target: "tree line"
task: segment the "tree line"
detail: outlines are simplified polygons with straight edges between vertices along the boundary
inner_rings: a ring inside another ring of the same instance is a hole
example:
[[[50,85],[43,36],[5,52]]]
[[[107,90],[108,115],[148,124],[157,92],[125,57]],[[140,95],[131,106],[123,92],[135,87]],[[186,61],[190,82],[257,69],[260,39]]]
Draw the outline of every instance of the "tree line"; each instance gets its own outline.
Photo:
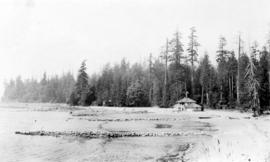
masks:
[[[153,57],[151,53],[147,62],[130,64],[127,60],[123,59],[120,63],[113,65],[107,64],[100,74],[94,74],[90,76],[86,73],[86,61],[83,61],[77,77],[76,82],[70,78],[66,93],[56,93],[55,97],[47,96],[47,98],[55,98],[50,100],[33,99],[28,101],[55,102],[67,102],[73,105],[89,105],[93,104],[97,105],[120,106],[152,106],[169,107],[175,104],[176,101],[187,95],[202,104],[215,108],[219,108],[223,106],[229,108],[241,107],[246,108],[253,108],[259,111],[269,108],[270,102],[270,40],[260,49],[255,41],[245,52],[243,42],[239,34],[237,44],[239,45],[237,50],[228,49],[226,38],[222,36],[220,37],[217,46],[216,57],[217,67],[211,63],[207,52],[205,52],[202,58],[198,59],[198,49],[200,45],[195,27],[191,27],[186,48],[183,45],[180,32],[175,32],[170,39],[167,39],[158,57]],[[13,86],[18,84],[13,81],[6,85],[4,98],[14,100],[13,94],[19,93],[19,89]],[[36,91],[46,91],[36,87],[32,94],[39,93]],[[20,95],[14,95],[20,98],[14,98],[23,101]],[[39,87],[43,84],[39,81]]]
[[[22,80],[21,76],[18,76],[15,80],[11,79],[9,82],[4,83],[5,88],[4,93],[1,101],[12,102],[44,102],[61,103],[65,103],[69,101],[70,95],[73,90],[73,87],[75,83],[75,78],[74,80],[73,74],[69,73],[64,74],[61,76],[54,76],[48,77],[46,73],[44,73],[42,78],[39,82],[37,79],[30,79]]]

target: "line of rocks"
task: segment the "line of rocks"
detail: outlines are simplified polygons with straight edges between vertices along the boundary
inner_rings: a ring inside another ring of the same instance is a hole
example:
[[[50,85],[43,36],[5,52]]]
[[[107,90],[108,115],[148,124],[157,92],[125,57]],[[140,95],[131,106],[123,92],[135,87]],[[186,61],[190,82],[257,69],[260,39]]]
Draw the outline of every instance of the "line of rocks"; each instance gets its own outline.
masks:
[[[95,119],[79,118],[81,120],[87,120],[93,122],[119,122],[134,121],[174,121],[183,120],[185,119],[169,118],[130,118],[118,119],[120,118],[114,119],[101,119],[99,118]],[[68,118],[68,120],[73,119],[75,118]]]
[[[198,133],[192,132],[158,132],[160,133],[154,132],[156,133],[151,132],[147,132],[143,133],[139,132],[130,132],[116,131],[112,132],[96,131],[79,132],[75,131],[63,131],[65,132],[57,131],[25,131],[27,132],[16,131],[15,134],[23,135],[40,136],[52,136],[56,137],[63,136],[70,136],[86,138],[111,138],[130,137],[158,137],[181,136],[200,135],[208,135],[204,132],[196,132]]]

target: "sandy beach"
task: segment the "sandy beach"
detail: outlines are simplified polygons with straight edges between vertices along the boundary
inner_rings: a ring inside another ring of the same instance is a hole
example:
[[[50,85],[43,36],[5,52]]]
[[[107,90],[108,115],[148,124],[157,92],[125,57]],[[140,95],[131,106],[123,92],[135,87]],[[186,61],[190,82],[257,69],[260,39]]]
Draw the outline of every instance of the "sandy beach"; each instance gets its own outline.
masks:
[[[124,108],[102,107],[70,107],[65,105],[49,104],[2,104],[0,110],[0,148],[1,146],[0,156],[3,161],[117,161],[166,161],[223,162],[240,162],[244,161],[265,162],[270,161],[270,140],[269,135],[270,117],[266,116],[255,118],[249,113],[241,113],[237,111],[221,110],[206,110],[203,112],[197,112],[189,111],[177,112],[172,109],[146,108]],[[102,137],[96,136],[89,136],[89,132],[96,133],[103,133]],[[15,134],[16,131],[33,133],[32,135]],[[118,134],[120,137],[112,136],[113,134]],[[35,134],[33,132],[41,132],[44,134],[39,133]]]

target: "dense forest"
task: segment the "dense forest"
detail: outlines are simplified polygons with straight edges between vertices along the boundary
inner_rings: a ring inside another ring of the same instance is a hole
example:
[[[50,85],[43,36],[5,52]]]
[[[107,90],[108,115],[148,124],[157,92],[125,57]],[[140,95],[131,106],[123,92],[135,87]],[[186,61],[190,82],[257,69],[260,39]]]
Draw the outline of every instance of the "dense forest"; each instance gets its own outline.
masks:
[[[72,74],[70,73],[63,74],[61,77],[56,76],[48,77],[46,73],[44,73],[43,78],[39,81],[35,79],[28,79],[23,81],[19,75],[15,80],[10,80],[9,82],[5,83],[5,89],[4,94],[2,98],[3,101],[30,102],[47,102],[60,103],[64,103],[68,102],[69,97],[72,92],[74,84],[75,84],[75,80]]]
[[[191,27],[186,48],[182,43],[181,34],[177,31],[165,42],[159,57],[153,57],[151,53],[147,62],[130,64],[125,58],[119,64],[111,65],[109,64],[105,65],[101,73],[89,76],[86,72],[86,61],[83,61],[75,81],[73,74],[67,73],[60,77],[57,76],[49,78],[44,73],[44,77],[39,81],[34,79],[22,81],[20,77],[5,84],[5,91],[3,97],[3,101],[36,102],[65,102],[74,105],[89,105],[128,106],[152,106],[169,107],[175,104],[176,101],[185,96],[188,91],[188,96],[194,99],[199,103],[215,108],[222,106],[229,108],[252,108],[258,110],[264,110],[269,108],[270,104],[270,38],[261,49],[255,41],[250,47],[245,49],[240,34],[238,37],[237,44],[238,48],[236,51],[227,48],[227,42],[225,37],[221,36],[217,43],[216,60],[216,67],[210,62],[208,53],[206,51],[201,58],[198,58],[198,48],[201,46],[196,33],[196,29]]]

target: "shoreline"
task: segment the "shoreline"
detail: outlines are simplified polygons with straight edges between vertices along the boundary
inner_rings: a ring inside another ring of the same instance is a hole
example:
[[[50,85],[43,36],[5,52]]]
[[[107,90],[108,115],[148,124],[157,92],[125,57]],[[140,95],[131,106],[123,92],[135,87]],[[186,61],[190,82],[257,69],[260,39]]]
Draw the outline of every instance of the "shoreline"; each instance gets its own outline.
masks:
[[[172,151],[168,150],[167,155],[162,156],[166,159],[171,157],[169,155],[175,155],[179,159],[184,153],[184,157],[187,161],[202,162],[226,162],[235,161],[240,162],[245,161],[266,162],[270,162],[270,116],[252,117],[252,113],[242,113],[238,111],[222,110],[211,110],[207,109],[203,112],[192,112],[188,111],[180,112],[176,112],[172,109],[146,108],[128,108],[106,107],[72,107],[72,110],[69,106],[61,104],[45,104],[45,106],[41,104],[16,104],[13,106],[9,103],[11,106],[10,110],[20,113],[28,114],[28,112],[33,113],[38,113],[55,114],[57,112],[65,116],[66,121],[60,118],[58,120],[66,124],[65,127],[76,133],[86,133],[85,136],[92,130],[88,128],[82,129],[75,128],[74,130],[69,127],[69,122],[74,123],[83,123],[88,124],[92,123],[97,126],[96,128],[106,131],[115,131],[114,134],[104,133],[100,135],[103,137],[108,137],[116,135],[117,139],[122,136],[128,138],[133,135],[139,138],[146,138],[151,139],[152,137],[174,137],[176,134],[180,139],[182,134],[177,134],[177,127],[181,128],[183,132],[186,132],[186,137],[191,145],[187,151],[175,153],[175,150]],[[51,126],[44,129],[42,134],[39,129],[22,130],[18,129],[13,132],[18,131],[22,134],[31,132],[37,135],[43,135],[47,133],[50,136],[63,136],[72,134],[72,132],[65,132],[57,129],[54,131],[48,128],[55,128]],[[160,129],[154,128],[150,128],[151,123],[163,123],[168,125],[173,124],[173,129],[169,127]],[[92,132],[93,136],[100,136],[96,132]],[[181,146],[174,145],[174,150]],[[122,130],[131,132],[124,134]],[[7,107],[0,105],[1,108],[7,109]],[[205,135],[210,136],[206,138],[202,137]],[[131,134],[134,129],[135,134]],[[39,118],[37,122],[40,123]],[[202,128],[205,130],[200,130]]]

